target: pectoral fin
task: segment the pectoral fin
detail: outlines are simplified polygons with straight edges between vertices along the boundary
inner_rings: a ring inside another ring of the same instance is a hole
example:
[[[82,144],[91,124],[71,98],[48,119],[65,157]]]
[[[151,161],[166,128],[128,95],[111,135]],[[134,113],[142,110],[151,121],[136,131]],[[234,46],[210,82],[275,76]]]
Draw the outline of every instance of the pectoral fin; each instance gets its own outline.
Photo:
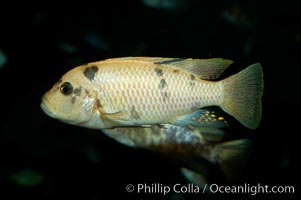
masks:
[[[106,118],[108,118],[116,120],[121,120],[125,118],[126,118],[126,113],[121,111],[117,111],[119,112],[107,113],[103,112],[102,115],[103,116]]]
[[[131,110],[124,110],[111,113],[102,112],[101,114],[104,118],[109,119],[112,121],[118,122],[119,123],[123,125],[127,125],[131,124],[134,125],[136,121],[140,119],[140,116],[138,112],[136,110],[134,105],[133,107],[132,105]]]
[[[126,122],[127,114],[125,112],[120,111],[112,113],[100,112],[100,117],[102,121],[106,122],[107,125],[108,123],[108,127],[111,128],[117,126],[122,126],[126,125],[127,120]]]

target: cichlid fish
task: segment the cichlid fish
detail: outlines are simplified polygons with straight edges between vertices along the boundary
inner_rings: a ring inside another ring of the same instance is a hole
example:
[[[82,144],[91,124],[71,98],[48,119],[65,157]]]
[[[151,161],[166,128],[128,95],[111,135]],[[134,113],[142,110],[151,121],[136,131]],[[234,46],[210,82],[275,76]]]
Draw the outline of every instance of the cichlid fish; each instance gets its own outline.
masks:
[[[46,114],[67,123],[95,129],[102,129],[129,126],[144,126],[154,124],[171,124],[181,126],[193,125],[219,128],[228,126],[224,119],[213,114],[209,116],[203,108],[209,106],[218,106],[250,129],[255,129],[259,124],[261,117],[261,98],[263,90],[263,76],[260,64],[254,64],[234,75],[219,81],[215,81],[233,61],[219,58],[207,59],[189,59],[146,57],[127,57],[110,59],[102,61],[89,63],[75,68],[66,73],[42,98],[41,107]]]
[[[250,140],[246,139],[242,139],[224,142],[220,142],[224,135],[224,131],[214,128],[186,126],[178,126],[166,124],[163,128],[157,125],[152,125],[146,128],[142,127],[119,127],[111,129],[106,129],[102,130],[105,134],[121,143],[131,147],[147,149],[153,151],[155,151],[174,158],[182,163],[182,172],[187,179],[201,186],[205,185],[209,176],[207,168],[210,167],[206,162],[219,169],[228,181],[235,181],[239,175],[239,170],[246,159],[247,159],[250,152]]]

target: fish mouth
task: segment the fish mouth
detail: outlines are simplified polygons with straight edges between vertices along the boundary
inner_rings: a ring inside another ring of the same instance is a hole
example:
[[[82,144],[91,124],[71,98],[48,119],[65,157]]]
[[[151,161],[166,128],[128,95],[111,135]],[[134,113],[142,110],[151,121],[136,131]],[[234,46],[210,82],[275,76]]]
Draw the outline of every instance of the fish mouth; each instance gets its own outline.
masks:
[[[43,95],[42,100],[40,106],[44,113],[45,113],[49,116],[53,118],[57,118],[55,113],[51,111],[51,110],[48,105],[49,103],[45,97]]]
[[[68,119],[62,118],[56,113],[58,112],[53,112],[55,111],[51,108],[53,108],[49,100],[44,96],[43,95],[40,106],[43,112],[50,117],[56,119],[65,123],[71,124],[75,124],[75,123],[72,119]]]

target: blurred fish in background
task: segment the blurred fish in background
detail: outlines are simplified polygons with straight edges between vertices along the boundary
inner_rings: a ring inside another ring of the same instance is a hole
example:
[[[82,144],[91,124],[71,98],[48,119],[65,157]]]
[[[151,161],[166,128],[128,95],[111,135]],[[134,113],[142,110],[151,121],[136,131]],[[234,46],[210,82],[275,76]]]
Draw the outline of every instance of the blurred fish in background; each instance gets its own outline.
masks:
[[[86,42],[88,44],[92,47],[99,50],[108,51],[111,49],[111,45],[109,43],[104,37],[99,34],[92,32],[86,32],[83,37],[83,38]]]
[[[8,60],[6,55],[3,51],[3,50],[0,49],[0,69],[6,64]]]
[[[232,182],[238,181],[243,171],[243,166],[245,165],[251,150],[251,141],[247,139],[241,139],[230,141],[222,141],[225,133],[222,129],[188,126],[182,126],[168,125],[168,124],[163,127],[156,125],[152,125],[149,127],[131,127],[127,128],[123,127],[111,129],[104,129],[102,130],[107,136],[112,138],[125,145],[136,148],[142,148],[158,152],[173,158],[182,163],[182,173],[188,180],[203,188],[208,183],[213,182],[212,177],[221,175],[221,180]],[[218,172],[216,170],[220,171],[216,174],[211,174]]]
[[[190,0],[141,0],[143,4],[149,7],[161,10],[184,10],[188,9],[190,2]]]
[[[71,54],[78,52],[78,49],[74,44],[66,42],[61,42],[57,44],[57,46],[58,48],[66,53]]]
[[[27,187],[31,187],[40,185],[44,180],[45,179],[43,175],[40,173],[34,170],[30,169],[23,169],[12,174],[8,177],[9,181],[21,186]]]
[[[253,10],[245,8],[247,7],[242,5],[236,4],[231,4],[231,5],[227,7],[222,11],[221,15],[224,21],[230,24],[235,27],[239,28],[243,31],[247,31],[248,32],[254,27],[257,22],[256,21],[257,19]],[[245,40],[243,48],[244,56],[249,58],[252,53],[254,44],[254,39],[250,36]]]
[[[253,24],[252,20],[250,16],[240,5],[235,5],[235,4],[227,8],[222,12],[222,16],[225,21],[233,25],[239,26],[245,28],[250,28]]]

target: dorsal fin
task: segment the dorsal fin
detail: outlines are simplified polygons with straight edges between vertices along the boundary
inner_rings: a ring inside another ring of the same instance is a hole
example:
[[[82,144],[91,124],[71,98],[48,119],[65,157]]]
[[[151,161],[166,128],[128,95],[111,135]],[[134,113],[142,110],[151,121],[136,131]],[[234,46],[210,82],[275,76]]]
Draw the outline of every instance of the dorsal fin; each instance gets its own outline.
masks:
[[[118,58],[108,59],[104,61],[132,61],[151,62],[155,64],[164,65],[169,65],[183,69],[192,73],[200,77],[201,79],[206,80],[213,80],[218,78],[224,71],[229,65],[233,63],[234,62],[228,59],[217,58],[203,59],[196,59],[188,58],[190,59],[180,58],[172,58],[150,57],[124,57],[122,58]]]
[[[212,80],[216,79],[224,72],[227,67],[233,63],[234,62],[228,59],[216,58],[211,58],[209,59],[188,59],[181,61],[177,62],[177,67],[179,67],[191,72],[195,74],[204,80]]]
[[[168,60],[172,60],[177,59],[179,58],[170,58],[154,57],[122,57],[118,58],[112,58],[104,60],[107,62],[108,61],[134,61],[149,62],[153,63],[166,61]]]

